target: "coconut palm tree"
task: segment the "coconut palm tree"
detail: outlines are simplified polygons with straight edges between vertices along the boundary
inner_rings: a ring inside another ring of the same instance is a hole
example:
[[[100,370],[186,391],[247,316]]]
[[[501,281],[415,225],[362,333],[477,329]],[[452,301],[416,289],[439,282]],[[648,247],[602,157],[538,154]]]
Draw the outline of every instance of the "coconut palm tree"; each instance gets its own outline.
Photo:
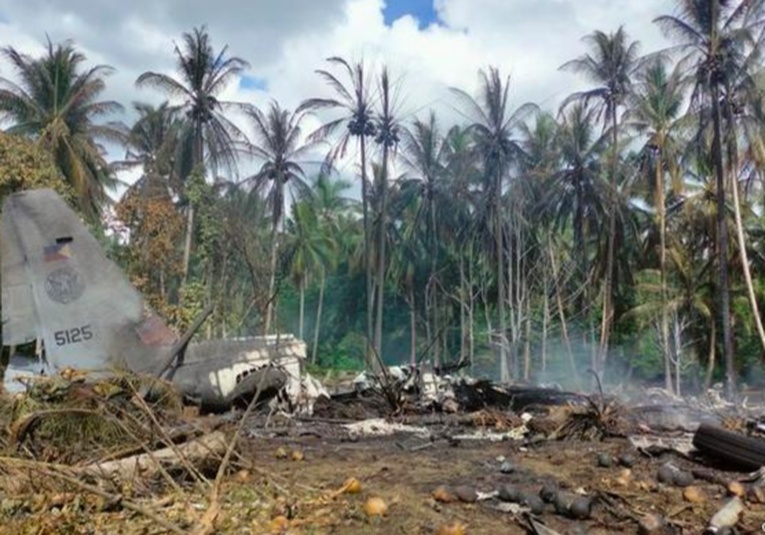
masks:
[[[430,268],[423,301],[426,305],[427,329],[428,337],[427,344],[434,349],[434,365],[439,366],[438,345],[431,345],[430,335],[439,331],[436,320],[437,316],[437,268],[439,261],[438,205],[444,206],[447,194],[445,177],[446,167],[446,145],[444,137],[440,131],[435,114],[432,110],[426,121],[415,120],[411,127],[403,132],[402,151],[400,156],[405,168],[405,177],[400,185],[401,193],[417,208],[411,216],[413,230],[406,235],[405,243],[412,243],[409,234],[420,234],[413,231],[424,225],[424,250],[428,252]],[[410,283],[411,276],[405,282]]]
[[[304,111],[292,112],[282,108],[274,100],[265,113],[257,108],[252,108],[248,114],[254,130],[253,140],[247,147],[249,154],[262,163],[258,172],[244,181],[253,185],[253,193],[265,197],[271,212],[271,237],[269,299],[265,321],[265,332],[269,333],[272,325],[275,297],[277,262],[279,243],[279,230],[282,223],[286,199],[285,194],[289,194],[291,202],[312,196],[310,186],[306,183],[301,161],[314,144],[303,139],[302,123],[308,113]]]
[[[304,339],[305,307],[305,294],[308,285],[313,276],[319,273],[320,277],[324,277],[324,266],[328,265],[336,252],[335,242],[329,234],[321,227],[314,203],[310,200],[293,203],[291,209],[291,217],[287,220],[286,252],[289,262],[290,273],[299,293],[299,318],[298,335],[300,339]]]
[[[391,154],[395,152],[400,139],[399,132],[400,128],[395,115],[395,96],[387,67],[383,67],[379,79],[380,108],[377,114],[376,121],[377,126],[374,141],[380,148],[382,153],[379,177],[381,183],[377,189],[379,193],[379,208],[377,216],[379,220],[378,234],[377,238],[376,303],[374,338],[374,350],[377,359],[382,359],[382,338],[384,295],[387,262],[386,255],[386,246],[388,230],[387,218],[388,186]]]
[[[48,39],[46,53],[37,58],[24,54],[12,47],[2,48],[2,54],[11,64],[17,73],[18,81],[0,77],[0,119],[12,122],[8,132],[33,138],[51,155],[66,180],[76,193],[79,207],[90,218],[95,220],[109,201],[106,191],[118,183],[105,160],[105,151],[101,142],[121,142],[124,133],[123,128],[115,123],[99,123],[100,119],[122,110],[118,102],[98,100],[106,87],[104,78],[113,72],[112,67],[101,65],[85,68],[86,57],[76,49],[70,40],[55,45]]]
[[[653,193],[652,200],[656,215],[656,226],[659,236],[659,269],[661,302],[666,304],[668,300],[667,292],[666,177],[669,176],[674,194],[679,194],[682,187],[682,176],[680,165],[683,132],[687,130],[690,116],[685,114],[683,109],[687,83],[682,64],[677,64],[672,71],[668,71],[666,58],[657,55],[638,73],[635,90],[630,98],[627,116],[628,126],[647,138],[643,147],[643,168],[647,175],[648,191]],[[669,308],[662,305],[660,329],[665,367],[665,387],[672,392],[671,365],[673,358],[669,341]]]
[[[630,42],[623,27],[619,27],[617,31],[609,34],[597,30],[583,38],[590,48],[590,52],[561,66],[561,69],[572,70],[585,76],[598,85],[595,88],[573,94],[564,101],[562,107],[580,99],[586,102],[593,100],[597,103],[603,121],[604,129],[610,129],[611,137],[611,154],[610,169],[612,194],[614,198],[610,204],[614,205],[617,186],[619,151],[619,110],[624,104],[629,94],[633,74],[638,64],[638,53],[639,43],[635,41]],[[610,332],[613,319],[613,292],[617,210],[613,206],[609,211],[608,244],[604,285],[603,308],[598,365],[602,365],[607,355]]]
[[[323,236],[327,239],[334,252],[320,267],[320,285],[311,357],[311,362],[315,364],[317,359],[319,337],[320,333],[326,285],[326,278],[328,269],[334,269],[339,263],[342,251],[341,234],[341,229],[348,219],[353,208],[353,201],[342,194],[350,188],[350,183],[341,179],[333,180],[323,173],[320,172],[312,186],[312,201],[318,224]]]
[[[327,155],[326,164],[331,167],[337,159],[346,156],[349,143],[353,140],[357,141],[359,149],[364,241],[363,240],[367,323],[367,367],[371,370],[377,370],[378,360],[372,353],[374,303],[371,256],[371,244],[369,206],[369,190],[367,154],[367,138],[374,136],[376,132],[373,107],[374,87],[369,78],[363,61],[352,64],[340,57],[331,57],[326,60],[341,69],[348,79],[348,85],[344,84],[335,74],[322,69],[315,71],[336,93],[336,98],[309,98],[297,110],[312,109],[337,110],[341,116],[330,120],[310,135],[310,140],[325,140],[340,131],[338,138]]]
[[[723,151],[723,111],[720,104],[723,96],[729,95],[735,78],[740,75],[753,43],[759,43],[765,3],[761,0],[679,0],[677,14],[661,16],[654,20],[668,35],[679,42],[672,50],[682,53],[697,81],[692,96],[692,106],[698,112],[705,109],[710,110],[712,139],[711,150],[711,161],[716,181],[717,219],[717,260],[719,272],[718,298],[719,304],[718,310],[726,375],[726,393],[732,396],[736,389],[732,331],[730,323],[730,288],[728,259],[729,241],[726,220],[726,166]]]
[[[142,73],[135,82],[138,87],[150,87],[158,90],[178,102],[178,110],[185,116],[180,136],[180,178],[185,182],[194,169],[205,167],[214,174],[222,169],[230,173],[235,173],[237,158],[237,144],[245,139],[244,133],[226,116],[229,112],[245,110],[245,104],[220,100],[220,96],[227,86],[249,66],[247,62],[237,56],[229,56],[227,45],[216,53],[206,28],[202,26],[182,35],[182,44],[174,47],[178,77],[150,71]],[[187,226],[183,264],[184,282],[187,277],[194,223],[194,206],[188,201],[187,210]]]
[[[487,73],[481,70],[479,93],[475,99],[461,89],[452,88],[465,106],[465,112],[472,122],[470,129],[474,137],[476,150],[480,155],[483,167],[483,218],[494,239],[495,267],[498,293],[497,302],[499,329],[499,339],[500,373],[502,381],[508,381],[510,377],[507,359],[508,351],[505,311],[506,307],[505,241],[502,203],[505,181],[512,166],[523,158],[523,150],[515,134],[524,120],[536,107],[530,104],[525,104],[512,111],[509,100],[510,78],[502,79],[498,69],[491,67]]]
[[[142,174],[131,188],[148,188],[150,193],[157,188],[162,189],[167,195],[171,190],[180,193],[177,169],[177,152],[179,145],[179,136],[182,125],[178,111],[166,101],[157,106],[145,103],[134,103],[133,107],[138,117],[125,138],[126,152],[124,160],[112,163],[113,168],[120,170],[141,167]]]

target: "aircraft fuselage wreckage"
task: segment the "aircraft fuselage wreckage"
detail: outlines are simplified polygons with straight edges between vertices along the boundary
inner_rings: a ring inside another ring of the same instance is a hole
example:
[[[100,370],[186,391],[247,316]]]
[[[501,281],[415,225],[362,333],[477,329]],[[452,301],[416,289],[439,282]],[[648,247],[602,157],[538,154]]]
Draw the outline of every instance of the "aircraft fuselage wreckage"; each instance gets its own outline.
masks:
[[[49,372],[71,368],[97,375],[122,370],[167,380],[177,387],[187,401],[213,411],[226,410],[236,403],[247,403],[260,388],[259,400],[267,400],[284,391],[288,398],[298,397],[302,388],[301,376],[306,344],[290,335],[189,342],[210,311],[209,306],[184,336],[179,336],[148,306],[142,294],[132,285],[123,271],[107,257],[102,247],[76,214],[58,194],[48,189],[22,191],[8,196],[2,206],[2,227],[0,231],[0,261],[2,272],[2,345],[13,347],[37,341],[42,342],[44,363]]]

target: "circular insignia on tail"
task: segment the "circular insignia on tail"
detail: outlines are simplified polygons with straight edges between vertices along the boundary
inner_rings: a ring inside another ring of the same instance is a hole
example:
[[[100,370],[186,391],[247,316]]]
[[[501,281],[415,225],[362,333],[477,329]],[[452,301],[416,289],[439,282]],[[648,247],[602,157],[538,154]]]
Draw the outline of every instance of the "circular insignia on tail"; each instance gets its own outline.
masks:
[[[78,299],[83,293],[85,289],[85,284],[81,275],[74,269],[67,266],[52,271],[46,278],[44,287],[48,296],[54,301],[61,304],[68,304]]]

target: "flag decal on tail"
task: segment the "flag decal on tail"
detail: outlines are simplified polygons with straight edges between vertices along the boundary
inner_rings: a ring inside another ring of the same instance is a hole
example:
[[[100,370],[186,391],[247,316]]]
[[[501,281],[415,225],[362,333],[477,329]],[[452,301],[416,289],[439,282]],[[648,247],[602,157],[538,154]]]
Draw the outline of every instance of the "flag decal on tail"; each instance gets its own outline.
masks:
[[[73,238],[58,238],[55,243],[44,247],[44,262],[52,262],[70,259],[72,255],[70,244]]]

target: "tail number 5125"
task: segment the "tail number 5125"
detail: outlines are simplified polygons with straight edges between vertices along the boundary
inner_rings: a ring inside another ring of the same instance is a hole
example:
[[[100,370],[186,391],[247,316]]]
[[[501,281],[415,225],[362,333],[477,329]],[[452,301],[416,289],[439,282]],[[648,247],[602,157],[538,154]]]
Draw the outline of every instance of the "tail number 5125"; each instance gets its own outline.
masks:
[[[93,338],[92,328],[90,324],[85,326],[77,327],[69,329],[57,331],[54,334],[54,339],[57,346],[62,346],[87,341]]]

